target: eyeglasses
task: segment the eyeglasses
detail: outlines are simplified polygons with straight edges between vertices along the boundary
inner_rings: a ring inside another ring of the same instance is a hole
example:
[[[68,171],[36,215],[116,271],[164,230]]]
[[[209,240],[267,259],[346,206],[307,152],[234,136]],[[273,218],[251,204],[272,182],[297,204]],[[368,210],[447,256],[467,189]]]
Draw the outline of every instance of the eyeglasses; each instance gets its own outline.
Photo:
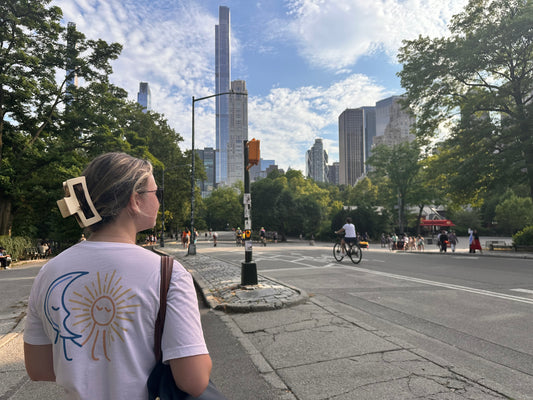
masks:
[[[157,198],[160,203],[162,202],[163,198],[164,189],[161,187],[159,187],[155,190],[146,191],[142,191],[136,192],[140,194],[149,193],[155,193]]]

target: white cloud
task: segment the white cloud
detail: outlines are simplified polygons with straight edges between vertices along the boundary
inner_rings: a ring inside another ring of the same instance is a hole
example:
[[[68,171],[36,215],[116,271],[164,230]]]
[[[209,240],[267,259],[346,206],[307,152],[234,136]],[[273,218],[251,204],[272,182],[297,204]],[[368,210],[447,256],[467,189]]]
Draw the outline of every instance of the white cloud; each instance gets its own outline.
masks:
[[[289,167],[304,171],[305,153],[313,144],[316,138],[322,137],[331,162],[338,160],[338,116],[347,108],[355,108],[363,106],[374,106],[375,102],[389,95],[384,88],[377,85],[363,75],[355,74],[328,87],[304,87],[293,90],[286,88],[273,88],[269,95],[263,98],[252,98],[249,102],[249,138],[254,137],[261,140],[262,157],[266,159],[275,159],[279,166],[285,169]]]
[[[152,108],[167,117],[171,125],[184,136],[186,146],[190,147],[191,117],[191,96],[201,97],[214,91],[214,29],[217,19],[193,2],[186,4],[169,0],[157,0],[153,2],[109,0],[55,0],[53,4],[62,8],[65,22],[75,22],[78,30],[82,32],[90,39],[103,39],[109,43],[117,42],[123,45],[123,50],[119,58],[112,63],[114,74],[110,77],[113,83],[127,90],[131,100],[136,100],[140,81],[149,82],[152,94]],[[234,46],[238,47],[238,41],[234,41]],[[201,116],[202,110],[197,113]]]
[[[435,0],[338,0],[334,1],[318,0],[292,0],[288,3],[290,20],[286,31],[299,43],[301,55],[314,65],[327,69],[336,70],[351,66],[362,56],[379,50],[385,52],[393,61],[402,40],[416,38],[419,34],[431,36],[441,36],[447,33],[447,25],[451,16],[461,11],[468,0],[451,0],[447,1]]]
[[[260,139],[263,159],[274,159],[281,168],[294,168],[304,170],[305,151],[311,147],[317,137],[322,137],[332,162],[338,159],[338,116],[344,109],[370,105],[392,94],[365,76],[351,73],[358,58],[377,50],[384,51],[392,60],[403,38],[413,38],[419,34],[442,35],[451,16],[459,11],[467,0],[286,0],[290,12],[286,15],[274,14],[276,7],[269,8],[267,21],[263,10],[272,3],[249,5],[262,13],[255,19],[263,24],[258,33],[255,26],[249,27],[242,21],[232,33],[232,63],[245,70],[248,62],[243,57],[244,51],[251,48],[258,53],[275,53],[280,42],[287,47],[297,44],[301,55],[314,65],[335,72],[324,86],[276,87],[265,96],[249,95],[249,137]],[[121,43],[124,47],[121,56],[113,64],[112,82],[128,91],[130,100],[135,100],[140,81],[149,82],[152,93],[152,108],[167,117],[171,126],[184,137],[183,147],[191,148],[191,99],[214,94],[214,29],[219,17],[206,10],[207,4],[190,0],[54,0],[53,4],[62,8],[65,22],[72,21],[89,38]],[[215,100],[211,99],[195,103],[195,148],[215,147]]]

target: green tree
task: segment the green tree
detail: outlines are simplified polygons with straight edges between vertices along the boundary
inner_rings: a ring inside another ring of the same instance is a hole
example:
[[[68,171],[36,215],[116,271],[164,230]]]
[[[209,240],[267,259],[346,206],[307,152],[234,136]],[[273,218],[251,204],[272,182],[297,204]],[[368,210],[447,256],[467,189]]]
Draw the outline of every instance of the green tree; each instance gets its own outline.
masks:
[[[496,219],[499,228],[503,229],[507,234],[513,234],[529,225],[533,225],[533,201],[529,197],[527,198],[519,197],[512,192],[508,197],[496,207]]]
[[[312,180],[304,178],[301,171],[290,170],[283,174],[279,173],[271,174],[266,178],[253,183],[251,187],[252,201],[252,219],[254,227],[264,226],[268,230],[279,232],[282,239],[288,235],[298,236],[301,234],[307,237],[313,236],[318,237],[330,231],[330,220],[333,208],[336,212],[341,206],[338,201],[333,201],[328,188],[322,187]],[[333,190],[333,193],[338,193],[338,190]]]
[[[478,209],[463,209],[457,209],[452,211],[449,216],[456,225],[454,229],[458,234],[463,235],[467,235],[469,229],[478,229],[481,225],[481,217]]]
[[[419,159],[420,155],[419,147],[417,141],[411,142],[404,142],[394,146],[379,145],[374,148],[371,156],[367,162],[372,168],[371,177],[374,176],[382,178],[382,184],[390,187],[390,192],[395,198],[398,210],[398,223],[400,232],[404,231],[406,218],[405,214],[406,208],[410,201],[414,203],[414,198],[413,194],[416,190],[419,184],[416,179],[420,169]]]
[[[463,194],[464,201],[476,201],[484,192],[496,188],[510,178],[515,183],[527,182],[529,186],[529,196],[533,196],[533,2],[529,0],[470,0],[464,11],[453,18],[449,37],[432,39],[424,37],[405,42],[399,53],[399,60],[404,65],[400,75],[402,85],[407,91],[407,100],[417,113],[417,135],[421,138],[428,140],[439,134],[439,129],[445,121],[451,125],[451,140],[445,145],[443,154],[449,162],[452,188]],[[459,112],[462,118],[454,118]]]
[[[214,230],[222,230],[227,228],[234,228],[241,227],[242,229],[244,211],[242,203],[242,194],[238,192],[233,188],[229,187],[222,187],[214,190],[209,197],[205,198],[205,221],[208,227]]]
[[[33,193],[26,191],[25,187],[32,183],[36,194],[46,196],[55,179],[78,171],[77,163],[63,162],[53,156],[58,154],[54,147],[62,137],[56,135],[61,129],[61,112],[66,109],[64,102],[68,88],[72,97],[74,88],[66,84],[75,74],[86,82],[106,82],[111,70],[110,61],[117,58],[121,49],[120,44],[109,44],[100,40],[87,40],[72,27],[67,30],[60,25],[62,13],[58,7],[49,7],[50,0],[21,1],[8,0],[0,3],[0,60],[0,178],[0,234],[8,233],[17,214],[22,216]],[[61,82],[56,81],[58,71],[62,70],[69,66],[69,71]],[[79,156],[71,152],[61,157],[71,161]],[[65,42],[74,40],[76,45],[67,49]],[[49,210],[40,209],[44,214]]]
[[[287,184],[286,178],[282,177],[270,178],[270,174],[268,178],[262,179],[251,184],[252,210],[252,222],[254,229],[262,226],[268,231],[278,230],[281,225],[281,211],[280,206],[281,196]]]
[[[357,182],[355,186],[348,190],[347,193],[346,204],[352,206],[361,206],[372,207],[377,205],[378,199],[378,188],[367,176]]]

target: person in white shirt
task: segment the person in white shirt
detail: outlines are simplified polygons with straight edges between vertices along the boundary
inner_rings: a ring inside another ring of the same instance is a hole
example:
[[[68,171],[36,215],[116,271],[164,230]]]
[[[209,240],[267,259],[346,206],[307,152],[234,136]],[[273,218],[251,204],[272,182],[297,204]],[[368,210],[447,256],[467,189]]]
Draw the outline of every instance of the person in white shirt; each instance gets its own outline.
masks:
[[[48,262],[39,272],[31,291],[24,337],[25,366],[30,379],[41,381],[54,381],[64,387],[67,399],[113,399],[144,400],[148,398],[147,379],[156,362],[154,351],[154,329],[159,308],[160,256],[136,244],[136,233],[154,227],[159,207],[160,192],[153,177],[151,164],[123,153],[108,153],[95,158],[83,172],[83,176],[65,182],[67,196],[58,202],[63,216],[75,215],[82,227],[88,227],[90,234],[87,240],[77,243]],[[163,361],[169,363],[177,386],[195,397],[199,396],[208,385],[212,364],[204,340],[196,295],[191,275],[175,260],[168,294],[165,326],[162,339]]]
[[[346,218],[346,223],[344,224],[342,228],[337,231],[334,232],[337,234],[345,233],[344,238],[341,239],[341,245],[344,253],[346,249],[345,248],[345,244],[347,243],[351,244],[355,243],[357,239],[355,226],[352,222],[351,216]]]

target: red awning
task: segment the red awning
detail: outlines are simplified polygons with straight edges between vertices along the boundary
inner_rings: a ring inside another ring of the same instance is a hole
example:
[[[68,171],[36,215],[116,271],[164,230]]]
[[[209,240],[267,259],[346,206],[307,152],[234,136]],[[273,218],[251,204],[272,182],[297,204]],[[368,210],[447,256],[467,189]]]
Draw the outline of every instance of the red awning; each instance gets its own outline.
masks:
[[[446,219],[442,219],[432,220],[423,219],[420,223],[420,226],[439,226],[444,227],[451,226],[455,226],[455,224],[453,224],[451,220]]]

